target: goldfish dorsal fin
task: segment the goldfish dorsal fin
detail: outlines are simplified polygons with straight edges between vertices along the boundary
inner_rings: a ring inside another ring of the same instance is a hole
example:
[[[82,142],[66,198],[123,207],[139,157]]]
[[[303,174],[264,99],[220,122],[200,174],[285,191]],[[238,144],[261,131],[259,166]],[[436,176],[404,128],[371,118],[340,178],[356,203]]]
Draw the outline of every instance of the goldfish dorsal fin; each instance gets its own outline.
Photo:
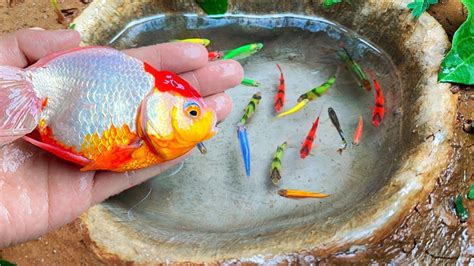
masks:
[[[159,91],[166,92],[173,92],[180,95],[184,97],[188,97],[201,98],[200,93],[195,89],[186,81],[177,75],[169,71],[159,71],[154,68],[150,65],[144,62],[145,71],[149,73],[154,76],[155,82],[155,89]]]

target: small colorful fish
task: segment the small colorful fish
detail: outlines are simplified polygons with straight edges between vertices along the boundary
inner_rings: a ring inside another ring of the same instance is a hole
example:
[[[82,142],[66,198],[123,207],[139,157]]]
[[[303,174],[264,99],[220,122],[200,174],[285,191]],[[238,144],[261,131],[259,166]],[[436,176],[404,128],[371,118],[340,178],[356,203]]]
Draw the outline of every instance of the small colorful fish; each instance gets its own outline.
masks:
[[[328,114],[329,116],[331,121],[336,128],[341,138],[343,143],[342,144],[338,150],[339,154],[340,153],[347,148],[347,142],[345,138],[343,130],[342,130],[337,116],[336,113],[333,108],[329,107],[328,110]]]
[[[254,44],[249,44],[236,48],[232,50],[226,51],[224,53],[223,59],[231,59],[238,60],[246,58],[259,51],[263,48],[263,44],[261,43],[252,43]]]
[[[210,51],[212,52],[208,52],[208,61],[214,61],[220,59],[222,59],[223,55],[224,54],[220,51]]]
[[[250,101],[247,105],[244,111],[244,113],[242,117],[239,122],[241,126],[242,125],[246,125],[249,119],[252,117],[256,110],[256,108],[259,104],[262,97],[260,92],[256,92],[252,97]]]
[[[201,154],[207,154],[207,149],[205,145],[201,142],[200,141],[197,145],[197,147]]]
[[[297,102],[300,102],[306,99],[310,100],[311,101],[320,97],[325,93],[327,92],[330,87],[334,84],[336,80],[336,76],[332,76],[324,83],[317,87],[316,87],[309,91],[299,96]]]
[[[246,173],[247,176],[250,176],[251,165],[250,156],[250,150],[248,138],[246,125],[255,112],[258,105],[259,105],[261,98],[261,93],[257,91],[252,97],[250,101],[245,108],[244,113],[242,117],[239,122],[237,130],[238,139],[240,144],[242,155]]]
[[[250,154],[250,147],[247,134],[247,129],[245,126],[241,125],[242,126],[238,126],[237,131],[238,138],[240,145],[241,150],[245,169],[246,175],[247,177],[250,176],[251,167]]]
[[[279,64],[277,64],[277,66],[280,72],[280,76],[277,94],[275,96],[275,102],[274,106],[275,108],[275,112],[279,112],[283,106],[285,102],[285,81],[283,72]]]
[[[305,159],[310,153],[311,152],[313,143],[316,136],[316,134],[320,119],[320,117],[321,111],[320,113],[312,125],[312,126],[307,136],[306,137],[300,150],[300,157],[303,159]]]
[[[284,112],[277,115],[278,118],[292,114],[296,113],[297,112],[303,108],[309,101],[310,100],[306,99],[296,104],[295,106],[288,110]]]
[[[259,82],[252,79],[246,78],[244,78],[241,83],[242,85],[254,87],[259,87],[260,85],[260,83]]]
[[[283,154],[287,145],[287,141],[278,146],[273,158],[271,166],[271,174],[270,176],[272,181],[274,185],[278,185],[281,179],[282,164],[282,160]]]
[[[375,105],[373,109],[372,116],[372,123],[375,127],[379,127],[384,117],[385,110],[384,105],[384,97],[383,92],[378,81],[377,80],[375,76],[375,74],[371,73],[372,75],[374,85],[375,89]]]
[[[352,145],[358,146],[361,140],[363,131],[363,119],[361,115],[359,115],[358,121],[358,125],[355,131]]]
[[[315,198],[326,198],[330,196],[327,194],[318,193],[314,192],[300,190],[290,189],[282,189],[278,191],[279,195],[286,198],[295,199]]]
[[[175,39],[170,41],[173,42],[186,42],[191,43],[200,44],[204,46],[208,46],[210,44],[210,40],[209,39],[197,38],[189,38],[187,39]]]
[[[199,93],[184,80],[175,74],[167,71],[158,71],[148,64],[131,57],[115,49],[103,47],[83,47],[47,56],[28,68],[22,69],[6,66],[0,66],[0,145],[22,137],[27,141],[65,160],[81,165],[83,170],[98,170],[123,171],[139,169],[177,158],[194,148],[196,144],[212,137],[216,132],[216,113],[207,106]]]
[[[371,89],[371,85],[369,79],[368,79],[366,74],[360,65],[354,61],[348,52],[344,47],[342,50],[337,50],[337,54],[339,57],[345,64],[348,69],[353,75],[360,87],[366,90],[366,91],[370,91]]]

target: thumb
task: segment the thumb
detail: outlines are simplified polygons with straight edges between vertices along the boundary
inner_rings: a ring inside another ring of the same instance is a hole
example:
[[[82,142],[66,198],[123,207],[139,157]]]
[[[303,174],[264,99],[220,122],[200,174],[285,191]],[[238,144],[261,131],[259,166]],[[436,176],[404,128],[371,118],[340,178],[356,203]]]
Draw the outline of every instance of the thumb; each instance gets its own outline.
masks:
[[[73,48],[79,46],[80,40],[80,36],[78,32],[73,30],[64,30],[48,31],[37,28],[25,29],[14,33],[8,34],[0,38],[0,65],[8,65],[23,68],[50,54]]]

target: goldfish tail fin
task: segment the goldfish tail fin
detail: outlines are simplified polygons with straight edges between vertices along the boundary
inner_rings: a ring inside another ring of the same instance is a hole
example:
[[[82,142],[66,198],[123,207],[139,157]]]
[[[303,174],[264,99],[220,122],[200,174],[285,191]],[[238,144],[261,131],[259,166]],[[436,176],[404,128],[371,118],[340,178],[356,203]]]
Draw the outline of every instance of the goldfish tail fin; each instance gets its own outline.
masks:
[[[19,68],[4,66],[0,66],[0,146],[7,144],[33,131],[36,127],[38,123],[41,106],[41,101],[33,90],[33,86],[25,75],[25,71]]]

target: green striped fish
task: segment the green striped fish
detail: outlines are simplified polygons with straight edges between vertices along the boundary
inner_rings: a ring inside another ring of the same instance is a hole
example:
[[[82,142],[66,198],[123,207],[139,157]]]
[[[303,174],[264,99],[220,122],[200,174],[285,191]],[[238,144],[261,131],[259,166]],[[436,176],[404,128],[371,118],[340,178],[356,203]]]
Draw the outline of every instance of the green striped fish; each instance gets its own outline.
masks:
[[[310,101],[316,99],[320,97],[325,93],[327,92],[330,87],[334,84],[336,80],[336,76],[332,76],[329,80],[317,87],[316,87],[309,91],[299,96],[297,102],[300,102],[306,99],[308,99]]]
[[[258,105],[259,104],[262,97],[260,92],[258,92],[254,94],[251,99],[244,111],[244,113],[240,121],[240,125],[246,125],[249,119],[255,112]]]
[[[372,90],[371,89],[371,85],[369,80],[368,79],[366,74],[360,65],[354,61],[348,52],[344,47],[343,49],[336,52],[339,57],[346,65],[349,70],[353,75],[357,81],[360,87],[368,91]]]
[[[273,184],[278,185],[279,182],[281,178],[282,163],[282,159],[284,151],[287,145],[287,141],[278,146],[273,159],[271,166],[271,179],[273,183]]]

